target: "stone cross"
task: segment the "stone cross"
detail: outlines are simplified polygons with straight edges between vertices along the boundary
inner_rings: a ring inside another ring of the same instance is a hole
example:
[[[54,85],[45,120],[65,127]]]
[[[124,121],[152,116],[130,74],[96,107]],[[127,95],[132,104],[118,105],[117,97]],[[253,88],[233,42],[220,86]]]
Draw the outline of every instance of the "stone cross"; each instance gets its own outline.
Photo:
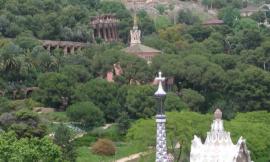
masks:
[[[159,72],[159,76],[154,79],[157,80],[159,82],[159,86],[157,91],[155,92],[155,96],[165,96],[166,94],[166,93],[163,88],[162,83],[164,80],[165,82],[165,77],[162,77],[162,72]]]
[[[167,150],[166,141],[166,130],[165,126],[166,120],[166,115],[162,112],[163,103],[162,99],[163,100],[166,93],[163,88],[162,86],[162,82],[165,81],[165,77],[162,77],[162,73],[160,72],[159,71],[159,76],[154,79],[159,82],[159,86],[157,91],[155,92],[155,96],[159,98],[158,102],[160,102],[159,106],[159,112],[156,116],[156,122],[157,126],[156,135],[156,158],[155,162],[168,162]]]
[[[159,83],[164,81],[165,79],[165,77],[162,77],[162,73],[161,70],[158,74],[158,75],[159,76],[154,79],[160,82]]]

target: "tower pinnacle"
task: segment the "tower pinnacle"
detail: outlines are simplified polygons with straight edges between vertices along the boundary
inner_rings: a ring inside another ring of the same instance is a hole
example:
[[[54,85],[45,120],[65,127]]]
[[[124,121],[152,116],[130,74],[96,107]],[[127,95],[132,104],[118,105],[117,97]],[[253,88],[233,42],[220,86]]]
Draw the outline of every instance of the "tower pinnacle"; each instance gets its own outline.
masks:
[[[217,121],[217,119],[221,120],[222,118],[222,113],[220,109],[216,109],[214,113],[214,117]]]
[[[133,23],[133,30],[138,30],[138,18],[136,13],[134,14]]]
[[[166,130],[165,126],[166,120],[166,116],[164,112],[164,101],[166,94],[162,86],[162,83],[165,79],[165,77],[162,77],[162,73],[160,72],[159,71],[159,76],[154,79],[159,82],[158,90],[155,93],[155,97],[157,98],[158,104],[158,111],[156,117],[157,130],[156,139],[156,162],[168,162],[167,148],[166,143]]]
[[[133,28],[134,29],[130,30],[130,38],[131,38],[130,42],[130,46],[133,46],[137,44],[141,44],[141,40],[140,39],[141,35],[141,31],[138,29],[138,25],[136,13],[134,15],[134,23]]]
[[[162,77],[162,72],[159,72],[159,76],[154,79],[159,82],[158,90],[155,92],[155,96],[165,96],[166,94],[166,93],[163,88],[162,83],[165,79],[165,77]]]

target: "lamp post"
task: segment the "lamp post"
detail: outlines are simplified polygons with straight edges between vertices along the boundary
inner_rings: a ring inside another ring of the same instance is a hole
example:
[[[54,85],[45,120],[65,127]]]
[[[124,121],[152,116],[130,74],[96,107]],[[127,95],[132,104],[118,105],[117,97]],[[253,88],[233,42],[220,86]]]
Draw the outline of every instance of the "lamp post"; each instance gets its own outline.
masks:
[[[160,72],[159,71],[159,76],[154,79],[157,81],[158,81],[158,89],[155,93],[155,97],[157,98],[157,102],[158,102],[157,106],[156,125],[157,123],[156,146],[156,162],[168,162],[167,150],[166,141],[166,130],[165,126],[166,122],[166,117],[164,109],[164,100],[166,96],[166,93],[163,88],[162,83],[165,79],[165,77],[162,77],[162,73]]]

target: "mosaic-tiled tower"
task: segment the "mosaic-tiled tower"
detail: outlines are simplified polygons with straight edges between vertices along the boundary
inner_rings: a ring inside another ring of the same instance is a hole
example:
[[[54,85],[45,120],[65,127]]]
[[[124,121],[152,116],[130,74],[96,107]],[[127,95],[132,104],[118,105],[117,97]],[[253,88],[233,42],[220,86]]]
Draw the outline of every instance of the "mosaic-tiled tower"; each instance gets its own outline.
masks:
[[[166,94],[162,86],[162,82],[166,79],[163,77],[161,72],[159,72],[159,76],[154,80],[158,81],[158,89],[155,93],[155,97],[157,98],[158,102],[158,106],[156,118],[157,127],[156,142],[156,162],[168,162],[167,152],[166,139],[166,130],[165,126],[166,120],[166,116],[164,112],[164,101]]]

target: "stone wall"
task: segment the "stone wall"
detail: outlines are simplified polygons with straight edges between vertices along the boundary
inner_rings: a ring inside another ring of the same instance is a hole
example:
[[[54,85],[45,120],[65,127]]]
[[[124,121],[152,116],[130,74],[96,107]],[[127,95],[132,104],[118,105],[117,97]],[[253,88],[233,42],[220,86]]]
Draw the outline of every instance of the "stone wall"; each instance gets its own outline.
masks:
[[[63,41],[59,41],[45,40],[41,40],[43,47],[49,51],[51,51],[55,49],[62,49],[64,53],[64,54],[73,53],[78,50],[82,50],[81,49],[86,47],[87,45],[88,44],[79,42]]]

